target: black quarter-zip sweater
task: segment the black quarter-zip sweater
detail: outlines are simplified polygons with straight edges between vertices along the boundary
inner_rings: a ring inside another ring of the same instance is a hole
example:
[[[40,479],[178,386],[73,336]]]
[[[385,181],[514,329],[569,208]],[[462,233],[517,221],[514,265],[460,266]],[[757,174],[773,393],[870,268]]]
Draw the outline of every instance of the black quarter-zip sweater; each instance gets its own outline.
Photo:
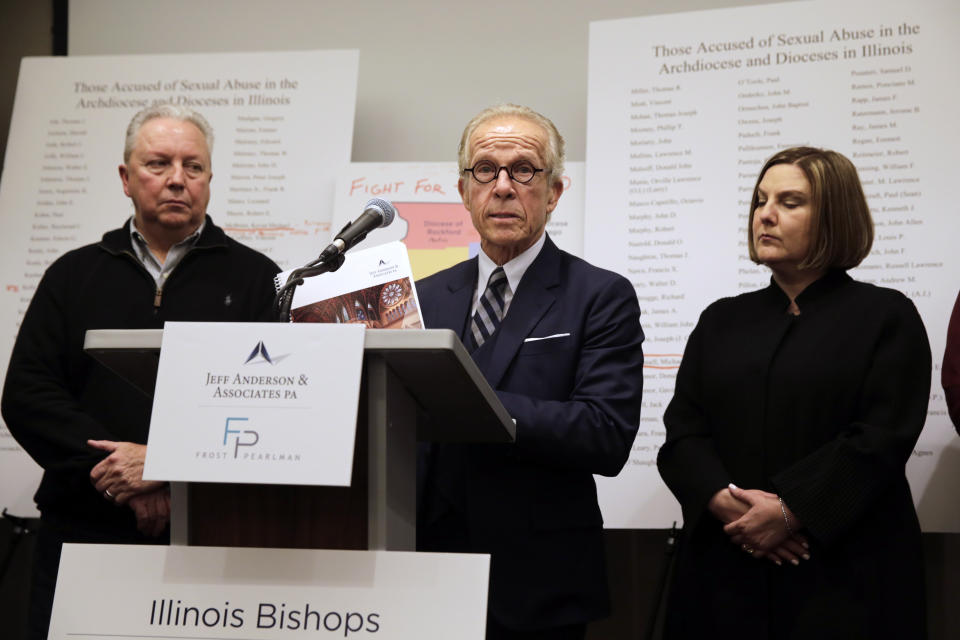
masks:
[[[272,278],[280,270],[271,259],[231,239],[208,218],[201,236],[168,277],[161,292],[136,256],[130,242],[129,221],[122,228],[106,233],[100,242],[72,250],[55,261],[44,274],[22,322],[12,354],[3,391],[2,413],[10,432],[45,472],[35,499],[44,519],[80,523],[84,528],[137,537],[132,509],[115,507],[102,498],[90,483],[89,472],[106,455],[85,445],[88,438],[146,443],[152,400],[82,352],[86,330],[162,328],[165,321],[268,321],[274,292]]]

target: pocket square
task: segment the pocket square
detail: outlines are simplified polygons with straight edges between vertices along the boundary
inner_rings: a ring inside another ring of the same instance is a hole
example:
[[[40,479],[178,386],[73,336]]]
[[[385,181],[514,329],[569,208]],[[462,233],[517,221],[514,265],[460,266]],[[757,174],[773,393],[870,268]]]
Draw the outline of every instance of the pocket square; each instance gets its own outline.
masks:
[[[539,337],[534,337],[526,338],[523,342],[533,342],[552,339],[567,337],[571,335],[569,332],[568,333],[552,334],[554,335]]]

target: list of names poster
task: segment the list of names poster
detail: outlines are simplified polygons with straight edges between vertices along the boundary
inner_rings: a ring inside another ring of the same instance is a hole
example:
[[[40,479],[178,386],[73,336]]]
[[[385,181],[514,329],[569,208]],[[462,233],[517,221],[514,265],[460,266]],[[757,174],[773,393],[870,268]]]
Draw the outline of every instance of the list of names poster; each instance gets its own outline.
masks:
[[[646,372],[643,417],[631,460],[621,476],[611,482],[611,502],[620,505],[615,526],[663,527],[680,520],[679,508],[660,480],[654,461],[665,434],[662,421],[685,343],[701,312],[711,301],[768,285],[770,272],[748,260],[746,228],[752,191],[763,161],[781,148],[804,145],[834,149],[850,157],[859,171],[876,226],[874,249],[852,277],[901,290],[915,302],[926,324],[936,365],[927,424],[907,469],[924,527],[931,531],[960,531],[960,507],[939,497],[960,483],[960,467],[947,451],[955,437],[939,387],[939,361],[944,349],[946,325],[960,282],[960,265],[955,247],[960,231],[960,212],[951,192],[955,164],[948,156],[960,140],[953,108],[959,95],[952,66],[960,51],[955,36],[960,17],[953,4],[934,0],[905,5],[858,2],[801,2],[592,23],[590,37],[585,258],[629,277],[640,299],[645,333]]]
[[[60,255],[81,245],[98,241],[104,232],[121,226],[132,213],[132,206],[123,193],[117,167],[122,162],[125,130],[134,113],[157,102],[192,107],[205,116],[214,129],[210,215],[228,234],[272,257],[281,267],[296,266],[312,259],[328,240],[336,174],[350,161],[358,65],[356,50],[272,53],[44,58],[25,58],[21,67],[0,193],[0,274],[0,353],[9,354],[22,318],[44,271]],[[0,424],[0,504],[20,515],[30,515],[39,471],[4,426]],[[7,356],[0,361],[0,379],[5,376]]]

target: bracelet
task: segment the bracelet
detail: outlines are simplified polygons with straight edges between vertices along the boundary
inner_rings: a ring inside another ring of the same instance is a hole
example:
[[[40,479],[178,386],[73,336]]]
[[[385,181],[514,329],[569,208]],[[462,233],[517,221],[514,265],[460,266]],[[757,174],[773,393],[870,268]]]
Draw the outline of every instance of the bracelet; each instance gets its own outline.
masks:
[[[782,497],[778,497],[780,507],[788,534],[792,536],[794,535],[794,531],[790,525],[788,517],[786,513],[785,506]]]

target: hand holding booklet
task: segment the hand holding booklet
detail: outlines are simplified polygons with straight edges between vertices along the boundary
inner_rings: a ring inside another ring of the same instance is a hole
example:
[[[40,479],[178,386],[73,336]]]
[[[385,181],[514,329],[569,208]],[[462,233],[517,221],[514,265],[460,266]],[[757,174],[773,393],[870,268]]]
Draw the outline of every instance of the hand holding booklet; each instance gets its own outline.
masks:
[[[419,306],[406,247],[401,241],[395,241],[360,251],[351,251],[339,270],[304,279],[304,284],[296,288],[291,312],[292,322],[345,323],[360,323],[370,328],[397,329],[423,329]],[[278,291],[286,282],[292,270],[277,274],[275,284]]]

